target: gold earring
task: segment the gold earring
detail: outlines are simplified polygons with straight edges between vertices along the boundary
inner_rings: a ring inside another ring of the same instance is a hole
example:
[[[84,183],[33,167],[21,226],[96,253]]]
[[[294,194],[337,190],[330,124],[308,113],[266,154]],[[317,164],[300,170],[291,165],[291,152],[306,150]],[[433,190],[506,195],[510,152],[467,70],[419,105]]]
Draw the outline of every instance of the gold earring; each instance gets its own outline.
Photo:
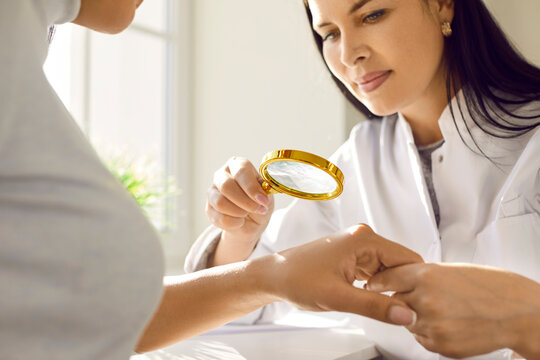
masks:
[[[452,35],[452,30],[450,22],[446,21],[441,24],[441,28],[443,36],[448,38],[449,37]]]

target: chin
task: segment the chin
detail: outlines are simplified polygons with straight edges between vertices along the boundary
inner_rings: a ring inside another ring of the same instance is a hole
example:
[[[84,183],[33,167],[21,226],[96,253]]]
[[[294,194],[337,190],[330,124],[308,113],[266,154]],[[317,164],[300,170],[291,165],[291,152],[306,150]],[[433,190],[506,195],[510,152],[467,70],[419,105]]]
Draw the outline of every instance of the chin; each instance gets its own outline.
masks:
[[[134,13],[133,16],[126,15],[122,17],[120,17],[106,24],[104,29],[100,31],[106,33],[111,34],[117,34],[123,31],[128,28],[131,24],[134,18]]]
[[[381,93],[378,95],[367,96],[364,94],[360,94],[349,87],[348,89],[350,93],[354,95],[358,101],[359,101],[373,114],[380,117],[387,116],[394,114],[399,111],[397,104],[395,104],[395,99],[390,99],[387,93],[385,97],[383,93]]]
[[[387,116],[394,114],[399,111],[393,106],[388,106],[388,104],[383,104],[379,102],[375,103],[370,102],[366,101],[362,101],[362,102],[372,114],[373,114],[380,117]]]

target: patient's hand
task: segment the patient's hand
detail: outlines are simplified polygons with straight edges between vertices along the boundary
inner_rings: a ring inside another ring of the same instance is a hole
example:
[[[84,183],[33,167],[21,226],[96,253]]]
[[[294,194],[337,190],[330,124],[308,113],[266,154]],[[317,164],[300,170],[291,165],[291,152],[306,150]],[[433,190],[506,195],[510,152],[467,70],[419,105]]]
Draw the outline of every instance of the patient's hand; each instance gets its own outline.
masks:
[[[212,266],[225,264],[246,259],[251,253],[259,238],[269,222],[274,206],[273,197],[266,194],[262,188],[261,184],[263,180],[253,165],[246,158],[234,157],[227,161],[225,165],[215,172],[213,184],[209,189],[207,195],[206,213],[211,223],[223,230],[220,241],[211,262]]]
[[[408,264],[422,262],[422,258],[414,252],[400,245],[378,236],[367,225],[360,225],[351,228],[344,232],[332,235],[270,256],[272,262],[268,269],[271,279],[272,291],[282,299],[304,309],[314,311],[338,311],[354,313],[370,317],[381,321],[402,325],[410,324],[414,319],[414,314],[402,300],[355,287],[351,284],[356,280],[366,280],[383,269]]]

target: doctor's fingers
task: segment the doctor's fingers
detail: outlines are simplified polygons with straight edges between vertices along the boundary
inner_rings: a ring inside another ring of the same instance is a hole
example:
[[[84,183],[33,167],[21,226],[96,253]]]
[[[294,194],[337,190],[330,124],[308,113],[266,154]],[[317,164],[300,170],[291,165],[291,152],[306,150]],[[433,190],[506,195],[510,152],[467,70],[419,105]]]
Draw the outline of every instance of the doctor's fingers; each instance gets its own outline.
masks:
[[[214,187],[225,197],[232,203],[244,210],[250,213],[266,214],[268,208],[268,204],[262,204],[262,202],[257,202],[258,196],[252,194],[253,198],[245,192],[245,187],[247,187],[246,182],[254,184],[252,186],[257,186],[261,188],[261,193],[263,190],[255,177],[251,180],[246,180],[245,175],[238,178],[233,177],[228,171],[228,169],[219,169],[214,175]]]
[[[238,206],[231,201],[218,190],[216,186],[213,186],[208,189],[207,194],[207,201],[210,206],[218,212],[227,215],[235,217],[245,217],[250,213],[242,208]]]
[[[397,325],[410,325],[415,321],[416,315],[405,303],[400,300],[384,295],[358,288],[349,285],[345,285],[337,294],[332,294],[330,304],[331,310],[353,313],[372,318],[381,321]]]
[[[263,190],[262,186],[263,180],[257,170],[250,161],[244,158],[233,157],[227,163],[230,174],[238,183],[247,195],[253,200],[261,205],[268,207],[271,200],[269,195]]]
[[[212,205],[207,202],[206,205],[206,214],[208,218],[213,225],[226,231],[238,229],[242,227],[245,223],[247,217],[236,217],[227,215],[220,212],[213,208]]]
[[[387,269],[376,274],[369,279],[366,285],[366,289],[377,292],[384,292],[391,291],[405,293],[412,291],[418,286],[419,278],[421,278],[424,271],[423,268],[429,264],[411,264],[399,266]]]
[[[417,341],[425,348],[430,351],[439,353],[452,358],[461,358],[465,355],[470,356],[493,351],[496,348],[492,348],[481,349],[475,339],[482,337],[484,333],[472,337],[464,341],[467,337],[465,329],[455,327],[455,322],[446,318],[439,313],[436,308],[440,308],[440,305],[430,301],[433,305],[431,310],[426,310],[429,306],[414,307],[422,302],[425,297],[424,295],[416,292],[410,293],[396,293],[391,297],[404,302],[416,312],[416,318],[414,323],[405,326],[414,336]],[[447,310],[452,311],[452,309]]]

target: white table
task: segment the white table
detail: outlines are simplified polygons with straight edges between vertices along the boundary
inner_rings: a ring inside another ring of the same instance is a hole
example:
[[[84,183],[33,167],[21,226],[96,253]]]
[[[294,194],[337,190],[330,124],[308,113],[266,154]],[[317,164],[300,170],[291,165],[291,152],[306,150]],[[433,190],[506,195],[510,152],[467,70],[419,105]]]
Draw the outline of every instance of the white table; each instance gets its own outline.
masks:
[[[307,319],[305,314],[297,317],[291,322],[300,322],[300,325],[282,324],[240,326],[228,325],[208,333],[181,342],[165,349],[142,355],[134,356],[130,360],[300,360],[304,359],[315,360],[365,360],[378,358],[379,354],[373,343],[366,339],[361,329],[349,328],[345,323],[328,320],[324,320],[315,325],[310,314]]]

